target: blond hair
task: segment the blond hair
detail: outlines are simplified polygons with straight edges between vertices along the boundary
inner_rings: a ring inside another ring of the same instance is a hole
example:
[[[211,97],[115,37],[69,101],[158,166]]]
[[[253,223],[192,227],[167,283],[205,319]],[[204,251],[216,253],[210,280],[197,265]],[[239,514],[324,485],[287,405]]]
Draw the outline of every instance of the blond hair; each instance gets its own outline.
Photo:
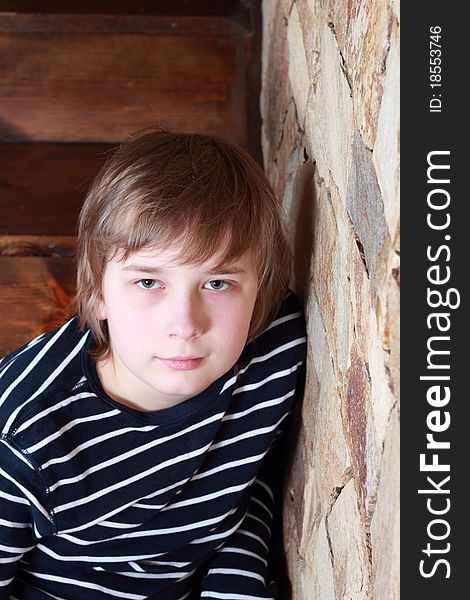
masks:
[[[95,339],[97,356],[106,355],[110,348],[106,322],[96,318],[95,307],[100,298],[104,272],[107,262],[120,253],[119,258],[125,259],[134,252],[144,248],[168,249],[179,239],[183,240],[184,263],[194,265],[209,260],[228,238],[223,262],[229,262],[250,251],[258,274],[258,292],[249,333],[253,338],[266,327],[278,311],[289,282],[291,255],[286,239],[282,218],[282,209],[260,167],[246,151],[231,142],[208,135],[151,130],[138,133],[120,145],[107,161],[90,188],[79,216],[77,248],[77,290],[75,302],[81,327],[90,326]]]

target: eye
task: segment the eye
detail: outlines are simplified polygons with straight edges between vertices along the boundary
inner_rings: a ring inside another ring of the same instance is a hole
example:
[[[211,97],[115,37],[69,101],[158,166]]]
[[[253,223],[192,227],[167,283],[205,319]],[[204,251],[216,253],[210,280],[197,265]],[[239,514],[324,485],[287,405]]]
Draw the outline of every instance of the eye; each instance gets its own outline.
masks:
[[[161,287],[158,281],[154,279],[142,279],[137,282],[137,285],[143,289],[147,290],[154,289],[158,287]]]
[[[225,281],[226,280],[214,279],[216,280],[211,280],[205,284],[204,288],[214,291],[222,291],[231,287],[231,284]]]

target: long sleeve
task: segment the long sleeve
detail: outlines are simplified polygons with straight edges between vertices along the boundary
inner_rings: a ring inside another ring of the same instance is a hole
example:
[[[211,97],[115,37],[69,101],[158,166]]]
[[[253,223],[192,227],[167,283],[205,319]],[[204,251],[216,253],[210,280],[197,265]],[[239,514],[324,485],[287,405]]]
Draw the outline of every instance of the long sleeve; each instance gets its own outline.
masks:
[[[0,442],[0,600],[7,600],[10,596],[10,590],[17,571],[18,564],[25,554],[36,545],[40,530],[46,529],[50,531],[52,527],[48,513],[44,505],[45,492],[38,473],[21,452],[3,438]]]
[[[285,457],[287,442],[285,432],[289,430],[293,414],[291,413],[277,432],[269,450],[261,466],[251,490],[251,497],[247,514],[238,528],[206,564],[207,573],[202,582],[201,598],[212,600],[278,600],[279,592],[277,583],[273,579],[269,560],[272,553],[271,538],[274,517],[280,495],[284,471],[286,464]],[[302,397],[304,386],[304,369],[300,373],[296,394],[298,399]]]
[[[268,454],[266,463],[261,468],[257,478],[252,487],[252,493],[248,511],[243,521],[237,529],[209,561],[207,574],[203,580],[202,585],[201,598],[209,599],[248,600],[273,600],[278,598],[277,587],[276,583],[272,581],[269,574],[268,563],[274,506],[274,493],[272,480],[275,474],[273,467],[273,462]]]

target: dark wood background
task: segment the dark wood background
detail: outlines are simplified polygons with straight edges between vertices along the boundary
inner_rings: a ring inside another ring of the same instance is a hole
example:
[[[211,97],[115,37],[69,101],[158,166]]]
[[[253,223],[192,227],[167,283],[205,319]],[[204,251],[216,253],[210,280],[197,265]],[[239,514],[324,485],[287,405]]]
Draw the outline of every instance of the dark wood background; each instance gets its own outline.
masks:
[[[62,322],[68,315],[68,306],[75,288],[74,246],[77,215],[88,186],[102,164],[107,152],[128,134],[151,124],[177,131],[198,131],[222,135],[245,147],[261,162],[259,100],[260,82],[260,0],[182,0],[97,2],[34,1],[0,3],[0,356]]]

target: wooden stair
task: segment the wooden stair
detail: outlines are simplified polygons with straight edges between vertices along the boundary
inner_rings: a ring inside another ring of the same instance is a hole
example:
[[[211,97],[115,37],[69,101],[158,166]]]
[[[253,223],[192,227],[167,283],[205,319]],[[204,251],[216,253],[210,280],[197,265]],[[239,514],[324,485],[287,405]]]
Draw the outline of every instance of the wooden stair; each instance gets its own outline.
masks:
[[[227,137],[246,148],[260,161],[260,119],[258,105],[260,86],[260,0],[179,0],[106,2],[102,1],[36,2],[0,2],[0,257],[0,356],[65,320],[75,284],[74,252],[76,220],[86,190],[111,148],[139,128],[156,125],[177,131],[199,131]]]

